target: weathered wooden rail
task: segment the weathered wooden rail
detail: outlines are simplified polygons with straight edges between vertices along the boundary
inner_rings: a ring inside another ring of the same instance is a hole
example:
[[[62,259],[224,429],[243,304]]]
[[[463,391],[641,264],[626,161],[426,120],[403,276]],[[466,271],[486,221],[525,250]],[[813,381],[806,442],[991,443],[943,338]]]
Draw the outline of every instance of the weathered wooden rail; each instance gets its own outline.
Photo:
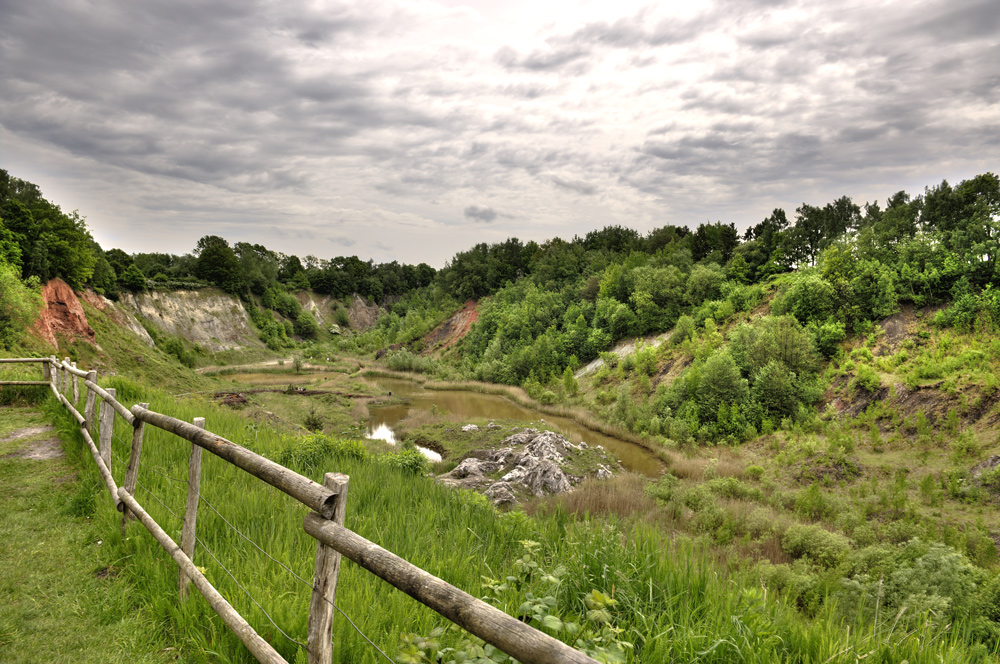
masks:
[[[332,660],[332,623],[341,556],[344,556],[486,642],[525,664],[598,664],[593,659],[417,567],[344,527],[349,477],[327,472],[322,485],[205,429],[204,417],[189,423],[148,409],[149,404],[141,403],[128,408],[117,401],[115,390],[98,386],[96,372],[79,370],[67,357],[61,361],[54,357],[0,359],[0,363],[41,363],[43,381],[1,381],[0,385],[47,385],[75,419],[116,509],[122,513],[122,533],[130,519],[137,519],[177,563],[179,594],[184,597],[191,583],[259,662],[270,664],[287,664],[286,660],[231,606],[193,562],[202,450],[206,450],[313,509],[303,522],[304,531],[318,541],[312,595],[309,608],[307,650],[309,664],[329,664]],[[146,424],[167,431],[191,443],[187,500],[180,545],[173,541],[134,497]],[[132,445],[122,487],[117,486],[111,471],[113,427],[116,414],[133,427]],[[78,412],[80,378],[86,391],[84,414]]]

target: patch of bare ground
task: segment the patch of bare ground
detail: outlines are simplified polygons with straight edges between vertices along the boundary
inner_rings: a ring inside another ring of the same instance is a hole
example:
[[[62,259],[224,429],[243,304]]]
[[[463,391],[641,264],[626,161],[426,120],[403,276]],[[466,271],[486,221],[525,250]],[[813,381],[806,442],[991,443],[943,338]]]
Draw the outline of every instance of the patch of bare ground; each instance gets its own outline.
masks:
[[[473,325],[478,319],[477,303],[473,300],[468,300],[463,308],[428,334],[424,339],[426,349],[425,354],[430,352],[447,350],[467,334]]]
[[[354,330],[364,331],[372,327],[383,312],[381,308],[374,304],[370,304],[355,293],[347,310],[347,314],[350,328]]]
[[[53,427],[49,426],[39,426],[35,427],[23,428],[15,431],[6,437],[0,439],[0,443],[10,442],[16,440],[33,436],[48,432],[53,430]]]
[[[32,442],[26,447],[22,449],[4,456],[8,458],[20,458],[30,460],[45,460],[63,457],[64,455],[60,442],[56,439],[47,439],[40,441]]]
[[[31,460],[44,460],[58,458],[64,456],[60,441],[54,437],[41,440],[31,441],[24,447],[15,451],[2,455],[2,458],[17,458]],[[20,429],[13,432],[5,438],[0,439],[0,443],[7,443],[25,439],[47,433],[54,429],[50,426],[39,426]]]

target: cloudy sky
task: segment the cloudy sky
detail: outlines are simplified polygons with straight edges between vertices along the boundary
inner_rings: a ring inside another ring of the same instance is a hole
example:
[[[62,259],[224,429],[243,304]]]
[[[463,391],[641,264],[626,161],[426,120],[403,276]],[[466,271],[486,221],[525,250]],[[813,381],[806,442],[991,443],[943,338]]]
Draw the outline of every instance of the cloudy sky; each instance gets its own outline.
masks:
[[[995,0],[659,1],[420,0],[368,2],[205,0],[0,0],[0,168],[35,183],[65,210],[80,209],[101,245],[133,251],[188,252],[205,233],[264,244],[275,250],[324,258],[341,255],[442,265],[456,252],[480,242],[574,236],[612,223],[645,231],[667,223],[691,225],[719,220],[745,228],[781,206],[790,212],[801,203],[824,204],[845,193],[860,202],[1000,169],[1000,8]]]

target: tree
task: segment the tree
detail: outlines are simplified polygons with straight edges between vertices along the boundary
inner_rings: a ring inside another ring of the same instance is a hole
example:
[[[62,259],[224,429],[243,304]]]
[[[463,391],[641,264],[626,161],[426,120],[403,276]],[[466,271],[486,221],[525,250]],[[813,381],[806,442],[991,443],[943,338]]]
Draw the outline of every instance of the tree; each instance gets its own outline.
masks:
[[[146,290],[146,279],[144,275],[135,264],[128,266],[125,272],[119,280],[121,287],[133,292],[137,292]]]
[[[719,412],[719,407],[724,404],[728,407],[735,405],[741,405],[746,401],[749,394],[748,381],[741,376],[741,372],[733,359],[727,351],[718,351],[707,360],[702,368],[697,396],[699,413],[713,416]]]
[[[115,271],[102,253],[95,252],[97,258],[91,279],[90,284],[96,292],[105,296],[113,300],[117,300],[119,295],[118,281]]]
[[[319,327],[312,313],[304,310],[296,316],[294,327],[294,332],[304,337],[315,337],[319,331]]]
[[[700,261],[708,258],[721,264],[727,263],[731,258],[735,249],[739,243],[739,235],[733,223],[726,225],[719,221],[712,224],[700,224],[693,237],[691,251],[695,261]]]
[[[114,270],[116,276],[120,277],[124,274],[128,267],[134,263],[134,259],[119,248],[113,248],[104,252],[104,257]]]
[[[726,279],[722,269],[718,264],[711,263],[707,265],[701,264],[695,265],[687,279],[686,298],[687,302],[696,306],[708,299],[715,299],[719,297],[721,284]]]
[[[244,282],[240,263],[236,254],[225,239],[217,236],[204,236],[198,241],[195,252],[197,256],[196,275],[214,285],[230,293],[236,294],[244,288]]]

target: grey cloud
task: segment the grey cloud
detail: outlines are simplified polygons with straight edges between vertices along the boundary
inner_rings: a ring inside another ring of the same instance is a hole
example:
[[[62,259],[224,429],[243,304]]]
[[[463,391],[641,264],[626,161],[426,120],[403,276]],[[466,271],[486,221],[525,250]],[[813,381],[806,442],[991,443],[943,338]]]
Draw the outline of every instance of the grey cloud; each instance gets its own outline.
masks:
[[[567,43],[577,43],[599,44],[617,48],[630,48],[638,46],[653,47],[681,43],[695,39],[711,26],[715,16],[714,11],[707,11],[688,19],[665,18],[649,27],[648,10],[645,9],[630,17],[625,17],[613,22],[595,22],[587,24],[561,40]]]
[[[568,65],[576,65],[579,70],[580,60],[590,55],[590,50],[577,45],[570,44],[562,47],[540,49],[523,56],[510,47],[503,47],[496,53],[495,60],[507,69],[524,69],[541,72],[561,70]]]
[[[330,242],[340,246],[349,247],[354,246],[357,242],[356,240],[345,236],[338,236],[327,238]]]
[[[939,3],[928,12],[930,16],[918,23],[917,28],[931,35],[936,39],[942,38],[959,42],[975,39],[987,38],[995,41],[1000,30],[1000,12],[995,2],[988,0],[949,0]]]
[[[498,216],[496,211],[491,207],[486,206],[470,205],[465,208],[463,212],[465,218],[471,219],[487,223],[494,221]]]
[[[585,195],[592,195],[596,193],[597,189],[594,185],[578,180],[566,180],[554,175],[548,176],[552,183],[561,188],[576,192]]]

